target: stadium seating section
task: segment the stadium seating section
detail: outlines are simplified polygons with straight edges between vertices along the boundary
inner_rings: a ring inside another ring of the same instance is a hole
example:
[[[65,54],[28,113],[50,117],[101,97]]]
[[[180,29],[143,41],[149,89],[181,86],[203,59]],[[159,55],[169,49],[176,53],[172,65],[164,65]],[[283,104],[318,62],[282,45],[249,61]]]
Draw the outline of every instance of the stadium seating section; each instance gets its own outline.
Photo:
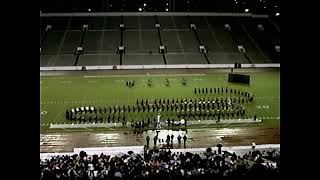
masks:
[[[236,62],[241,63],[280,63],[280,53],[276,53],[275,46],[280,46],[280,33],[268,18],[237,17],[192,16],[161,16],[157,17],[151,16],[127,16],[123,17],[125,28],[123,35],[123,44],[125,48],[125,52],[120,60],[120,56],[117,52],[120,43],[121,35],[119,25],[121,21],[121,17],[111,16],[105,17],[40,17],[40,67],[61,66],[72,66],[76,65],[81,66],[106,65],[144,65],[169,64],[232,64]],[[84,53],[80,55],[78,59],[74,52],[81,43],[84,49]],[[167,50],[164,56],[159,53],[160,39]],[[207,60],[203,53],[200,52],[199,47],[200,43],[205,46],[207,53]],[[238,49],[238,45],[244,46],[246,50],[246,55],[240,53]],[[161,26],[159,35],[156,26],[156,18]],[[195,32],[190,29],[190,23],[197,25]],[[231,28],[231,32],[225,31],[225,24],[229,24]],[[83,24],[88,24],[88,30],[83,30]],[[263,25],[264,31],[259,30],[258,25]],[[46,31],[47,25],[51,25],[51,30]]]

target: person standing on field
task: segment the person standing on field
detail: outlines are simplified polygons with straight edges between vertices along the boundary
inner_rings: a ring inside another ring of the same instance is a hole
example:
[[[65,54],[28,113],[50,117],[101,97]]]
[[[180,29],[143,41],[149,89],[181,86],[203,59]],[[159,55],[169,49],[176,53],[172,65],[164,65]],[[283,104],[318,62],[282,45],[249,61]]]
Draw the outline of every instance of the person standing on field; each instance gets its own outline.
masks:
[[[186,146],[187,136],[185,134],[183,138],[184,142],[184,148],[186,148]]]

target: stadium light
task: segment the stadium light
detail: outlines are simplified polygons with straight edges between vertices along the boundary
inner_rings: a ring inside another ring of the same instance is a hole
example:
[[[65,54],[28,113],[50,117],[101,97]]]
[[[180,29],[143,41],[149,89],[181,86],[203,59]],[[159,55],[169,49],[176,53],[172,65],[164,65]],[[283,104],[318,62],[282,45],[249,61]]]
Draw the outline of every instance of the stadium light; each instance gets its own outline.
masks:
[[[279,13],[274,14],[277,16],[278,16],[281,14]]]
[[[249,12],[249,9],[245,9],[245,12]]]
[[[137,10],[142,11],[142,8],[140,8]]]

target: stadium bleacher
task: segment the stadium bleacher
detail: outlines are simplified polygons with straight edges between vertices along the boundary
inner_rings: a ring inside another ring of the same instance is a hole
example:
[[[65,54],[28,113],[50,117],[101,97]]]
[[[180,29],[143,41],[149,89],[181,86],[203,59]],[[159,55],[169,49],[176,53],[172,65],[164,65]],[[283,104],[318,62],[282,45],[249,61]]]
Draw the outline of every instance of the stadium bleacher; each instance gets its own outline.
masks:
[[[266,18],[238,17],[191,16],[124,16],[123,20],[125,27],[123,35],[123,41],[126,53],[122,54],[122,65],[136,65],[179,64],[232,64],[236,62],[243,63],[272,63],[279,62],[280,58],[275,51],[274,47],[280,37],[275,27]],[[121,21],[121,16],[110,16],[106,17],[40,17],[40,44],[41,48],[40,57],[40,66],[44,67],[49,66],[68,66],[79,65],[84,65],[88,66],[97,65],[120,65],[120,58],[117,49],[120,43],[120,34],[119,25]],[[207,52],[208,62],[199,49],[199,42],[195,34],[190,28],[191,23],[196,25],[196,33],[201,43],[209,51]],[[83,42],[84,54],[80,56],[77,62],[74,53],[76,49],[80,44],[82,36],[84,36]],[[161,54],[159,54],[160,37],[161,35],[161,41],[166,48],[165,61]],[[247,57],[240,53],[237,47],[239,45],[244,46],[247,52]],[[263,23],[265,30],[259,33],[258,25]],[[161,26],[159,36],[155,25],[157,21]],[[229,24],[231,28],[230,33],[225,30],[224,24]],[[88,23],[88,30],[84,35],[83,26]],[[51,30],[46,32],[47,25],[51,25]]]

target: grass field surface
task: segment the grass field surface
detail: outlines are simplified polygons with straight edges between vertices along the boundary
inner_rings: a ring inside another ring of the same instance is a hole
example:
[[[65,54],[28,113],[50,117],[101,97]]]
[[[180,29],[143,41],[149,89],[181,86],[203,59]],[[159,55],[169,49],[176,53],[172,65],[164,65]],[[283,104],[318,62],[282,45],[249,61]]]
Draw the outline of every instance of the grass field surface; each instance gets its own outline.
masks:
[[[117,105],[135,105],[137,99],[174,98],[190,98],[211,97],[218,97],[212,94],[202,95],[194,94],[194,88],[206,88],[222,87],[235,88],[252,93],[255,97],[254,101],[245,105],[247,111],[245,115],[251,117],[255,115],[263,119],[263,126],[270,127],[278,127],[280,119],[280,72],[256,72],[254,73],[244,73],[251,76],[251,86],[231,83],[227,83],[228,74],[224,73],[202,74],[180,74],[146,75],[88,76],[74,76],[70,75],[60,76],[42,76],[40,81],[41,95],[40,109],[41,123],[41,127],[42,131],[48,129],[47,125],[51,123],[71,123],[65,117],[65,111],[72,108],[91,105],[105,107]],[[140,120],[145,114],[141,112],[132,115],[134,120]],[[130,88],[126,86],[126,81],[135,80],[135,86]],[[166,77],[170,83],[170,88],[165,85]],[[187,82],[186,86],[181,85],[183,77]],[[152,82],[151,88],[147,84],[149,78]],[[157,112],[148,114],[151,117],[156,116]],[[164,114],[164,116],[170,117],[170,113]]]

